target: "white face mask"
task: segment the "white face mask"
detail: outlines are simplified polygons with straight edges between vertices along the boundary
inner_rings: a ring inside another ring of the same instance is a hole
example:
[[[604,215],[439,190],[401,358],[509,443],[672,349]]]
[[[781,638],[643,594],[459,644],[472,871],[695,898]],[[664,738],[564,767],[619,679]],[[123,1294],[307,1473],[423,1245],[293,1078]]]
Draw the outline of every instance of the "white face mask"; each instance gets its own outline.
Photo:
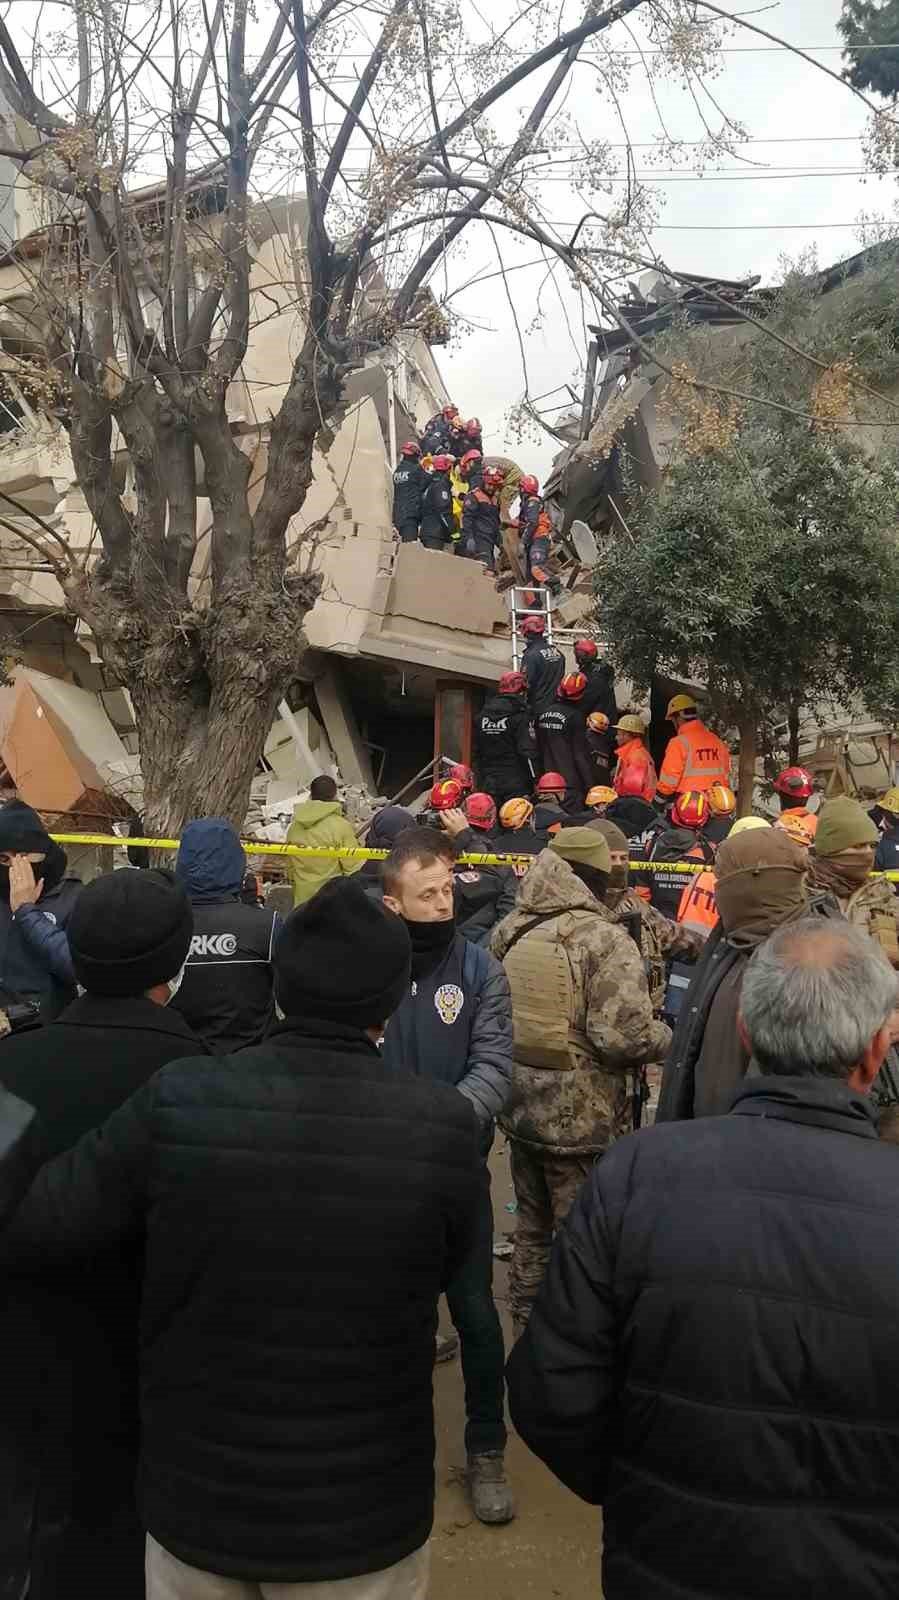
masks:
[[[169,998],[167,1003],[171,1002],[177,994],[182,984],[183,979],[186,966],[186,961],[177,974],[166,982],[166,986],[169,992]]]

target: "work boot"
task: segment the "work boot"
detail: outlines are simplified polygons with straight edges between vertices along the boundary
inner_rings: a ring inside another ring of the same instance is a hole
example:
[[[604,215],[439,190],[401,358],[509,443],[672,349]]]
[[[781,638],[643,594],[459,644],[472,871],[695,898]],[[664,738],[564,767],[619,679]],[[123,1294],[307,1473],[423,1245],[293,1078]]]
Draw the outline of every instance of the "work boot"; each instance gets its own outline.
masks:
[[[515,1507],[511,1488],[506,1475],[503,1451],[469,1455],[467,1478],[473,1509],[478,1520],[485,1524],[504,1524],[515,1518]]]
[[[458,1334],[445,1335],[438,1332],[435,1341],[435,1364],[444,1364],[454,1359],[458,1351],[459,1345]]]

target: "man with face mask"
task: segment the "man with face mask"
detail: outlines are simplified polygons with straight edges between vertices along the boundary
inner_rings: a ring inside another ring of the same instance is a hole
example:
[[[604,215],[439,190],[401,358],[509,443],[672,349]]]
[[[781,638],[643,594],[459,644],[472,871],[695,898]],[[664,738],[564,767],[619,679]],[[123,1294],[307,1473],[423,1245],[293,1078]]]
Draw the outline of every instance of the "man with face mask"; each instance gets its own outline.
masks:
[[[419,828],[401,835],[383,866],[384,906],[403,919],[412,943],[411,989],[387,1024],[382,1055],[388,1069],[453,1085],[472,1105],[480,1125],[484,1166],[477,1234],[473,1250],[447,1291],[448,1308],[459,1337],[466,1395],[468,1483],[475,1515],[484,1523],[506,1523],[515,1515],[512,1494],[505,1472],[504,1340],[492,1293],[494,1227],[487,1162],[497,1119],[509,1098],[512,1080],[512,1012],[508,981],[498,961],[485,948],[470,943],[457,930],[454,913],[454,848],[449,838],[431,829]]]
[[[125,1245],[48,1269],[5,1273],[0,1357],[17,1378],[6,1386],[0,1453],[0,1480],[8,1486],[0,1512],[0,1540],[11,1594],[21,1594],[28,1579],[30,1600],[61,1600],[69,1594],[107,1593],[123,1600],[143,1600],[144,1534],[134,1501],[138,1450],[138,1331],[142,1254],[135,1245]],[[187,1023],[169,1005],[187,956],[193,925],[190,902],[169,872],[125,869],[98,878],[82,890],[67,927],[75,979],[84,992],[51,1024],[5,1041],[0,1048],[0,1085],[32,1103],[39,1116],[38,1164],[63,1153],[125,1103],[167,1063],[205,1050]]]
[[[599,818],[587,825],[602,836],[609,845],[611,867],[605,903],[621,926],[633,934],[639,932],[639,941],[648,980],[654,1016],[659,1017],[662,1013],[668,968],[672,960],[690,964],[698,960],[704,947],[704,940],[699,934],[671,920],[639,896],[629,885],[629,842],[622,830],[606,818]]]
[[[64,851],[51,840],[37,812],[17,799],[0,808],[0,985],[31,1003],[44,1020],[52,1020],[75,994],[75,982],[65,930],[82,887],[79,879],[66,876],[67,859]]]
[[[834,895],[848,920],[868,933],[881,947],[893,967],[899,970],[899,938],[897,934],[899,903],[889,880],[871,877],[879,835],[877,826],[859,802],[848,796],[825,802],[820,811],[814,846],[810,856],[811,881],[817,890]]]
[[[560,1227],[596,1158],[633,1125],[629,1075],[663,1056],[671,1036],[668,1027],[654,1020],[640,948],[606,904],[612,868],[609,844],[592,826],[562,829],[534,863],[522,884],[517,909],[494,930],[490,948],[504,963],[510,982],[515,1023],[514,1094],[500,1124],[510,1140],[513,1179],[518,1203],[517,1233],[510,1283],[510,1301],[517,1334],[522,1332],[544,1275],[554,1231]]]

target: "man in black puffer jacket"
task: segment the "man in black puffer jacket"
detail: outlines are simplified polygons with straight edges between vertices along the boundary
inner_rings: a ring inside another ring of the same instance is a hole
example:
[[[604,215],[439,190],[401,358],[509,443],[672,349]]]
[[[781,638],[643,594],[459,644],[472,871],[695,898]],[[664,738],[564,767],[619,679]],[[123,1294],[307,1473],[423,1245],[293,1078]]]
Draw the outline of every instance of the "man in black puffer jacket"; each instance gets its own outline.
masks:
[[[488,696],[475,724],[475,754],[480,789],[492,796],[498,811],[508,799],[529,794],[534,783],[537,755],[532,718],[527,703],[527,683],[521,672],[508,672],[501,676],[496,692]]]
[[[895,1379],[899,1278],[895,1270],[899,1172],[895,1149],[878,1140],[870,1089],[890,1045],[898,982],[883,954],[863,932],[844,923],[807,919],[781,929],[756,952],[743,979],[743,1024],[760,1076],[746,1079],[730,1114],[697,1123],[656,1126],[621,1140],[594,1169],[556,1241],[544,1288],[508,1367],[512,1416],[525,1442],[581,1497],[604,1508],[603,1592],[609,1600],[817,1600],[828,1592],[858,1600],[894,1600],[899,1569],[899,1391]]]
[[[346,1600],[371,1594],[370,1574],[381,1574],[382,1594],[424,1600],[434,1496],[432,1374],[438,1298],[470,1251],[480,1183],[477,1126],[471,1104],[452,1086],[385,1070],[375,1042],[410,984],[410,943],[402,922],[371,900],[353,879],[332,879],[286,922],[275,953],[276,998],[286,1017],[263,1044],[230,1057],[188,1059],[164,1068],[96,1132],[44,1169],[0,1241],[2,1262],[50,1260],[145,1236],[147,1245],[141,1332],[143,1434],[139,1498],[147,1531],[147,1600],[180,1600],[221,1589],[208,1576],[239,1580],[241,1594],[265,1585],[339,1582]]]

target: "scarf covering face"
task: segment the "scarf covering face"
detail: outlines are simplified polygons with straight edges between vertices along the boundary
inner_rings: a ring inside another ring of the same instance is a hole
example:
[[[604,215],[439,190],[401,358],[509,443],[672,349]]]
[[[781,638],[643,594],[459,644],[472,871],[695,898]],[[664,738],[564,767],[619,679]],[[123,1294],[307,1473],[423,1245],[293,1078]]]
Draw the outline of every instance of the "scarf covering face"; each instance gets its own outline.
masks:
[[[839,898],[844,899],[852,895],[866,882],[874,866],[875,852],[873,846],[861,845],[843,851],[836,855],[823,858],[815,857],[815,883],[833,891]]]
[[[443,921],[423,922],[403,918],[412,946],[412,974],[414,978],[422,977],[435,968],[454,940],[456,933],[455,916]]]
[[[628,888],[629,878],[629,871],[627,863],[620,865],[612,865],[608,879],[608,887],[605,898],[606,905],[612,910],[616,910]],[[611,852],[629,852],[629,842],[623,831],[614,823],[605,818],[597,818],[586,825],[591,829],[598,832],[605,838]]]
[[[716,900],[724,931],[764,937],[802,907],[806,900],[806,864],[804,852],[783,832],[767,829],[748,831],[722,842],[716,860]]]

